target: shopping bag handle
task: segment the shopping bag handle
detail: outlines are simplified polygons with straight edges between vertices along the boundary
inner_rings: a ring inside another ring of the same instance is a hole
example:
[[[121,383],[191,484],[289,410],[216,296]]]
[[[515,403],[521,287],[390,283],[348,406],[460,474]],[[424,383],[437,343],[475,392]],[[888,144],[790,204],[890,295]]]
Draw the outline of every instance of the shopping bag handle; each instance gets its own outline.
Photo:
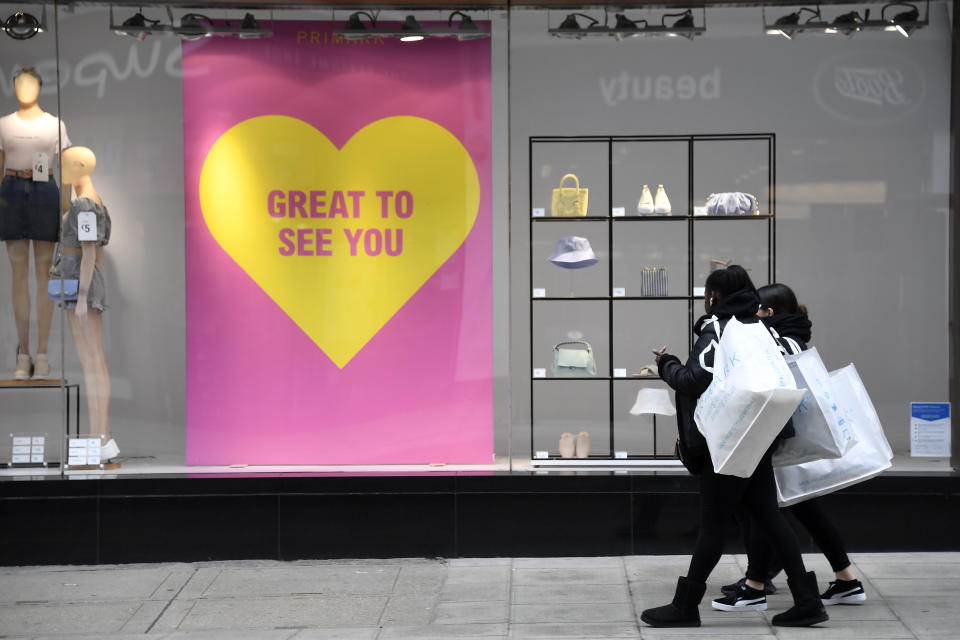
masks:
[[[712,374],[714,373],[714,368],[706,365],[705,360],[705,356],[711,349],[715,349],[718,345],[717,340],[711,340],[711,343],[699,354],[699,362],[702,369]],[[721,327],[718,319],[714,314],[711,318],[705,321],[703,325],[710,324],[714,324],[718,340],[721,336]]]
[[[579,191],[580,185],[578,177],[575,174],[569,173],[563,176],[560,183],[560,188],[563,188],[563,184],[565,183],[568,178],[573,178],[576,187]]]

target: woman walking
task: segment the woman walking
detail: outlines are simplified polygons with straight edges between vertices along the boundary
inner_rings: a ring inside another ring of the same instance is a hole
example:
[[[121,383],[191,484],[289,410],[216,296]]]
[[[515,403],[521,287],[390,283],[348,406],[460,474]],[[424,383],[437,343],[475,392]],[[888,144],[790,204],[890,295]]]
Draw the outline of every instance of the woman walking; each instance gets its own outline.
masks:
[[[708,315],[699,319],[693,328],[698,338],[685,365],[665,348],[654,351],[661,378],[676,391],[676,399],[679,435],[678,447],[686,467],[700,476],[701,525],[687,574],[679,578],[672,603],[643,611],[641,620],[654,627],[700,627],[698,606],[705,592],[706,580],[722,555],[724,526],[739,504],[745,505],[764,536],[772,542],[784,565],[795,604],[790,610],[773,617],[772,624],[782,626],[809,626],[829,619],[818,596],[815,574],[805,570],[796,536],[778,509],[775,484],[771,462],[772,445],[748,479],[715,473],[706,443],[696,426],[693,417],[698,397],[710,386],[713,376],[699,364],[702,355],[706,367],[712,367],[714,350],[711,346],[731,318],[747,323],[758,322],[759,296],[746,271],[736,264],[709,274],[705,284],[705,310]],[[720,329],[719,334],[711,317],[717,318]]]
[[[820,597],[823,605],[850,604],[866,601],[867,597],[862,584],[855,576],[840,533],[825,514],[819,498],[813,498],[787,508],[807,530],[830,564],[836,579]],[[724,587],[725,597],[713,601],[713,609],[735,611],[750,610],[755,602],[765,602],[765,582],[773,572],[777,560],[768,542],[762,535],[743,508],[739,508],[737,514],[742,528],[748,556],[748,566],[745,578],[738,583]],[[806,308],[798,303],[796,295],[788,286],[777,283],[762,287],[758,291],[762,307],[758,313],[762,321],[785,345],[786,351],[805,350],[811,338],[812,325]]]

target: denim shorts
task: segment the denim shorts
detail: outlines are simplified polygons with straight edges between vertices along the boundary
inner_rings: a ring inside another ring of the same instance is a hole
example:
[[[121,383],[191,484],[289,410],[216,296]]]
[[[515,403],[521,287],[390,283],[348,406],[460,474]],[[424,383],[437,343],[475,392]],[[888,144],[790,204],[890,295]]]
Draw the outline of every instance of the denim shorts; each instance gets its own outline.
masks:
[[[0,188],[0,241],[27,239],[55,242],[59,240],[60,226],[60,199],[58,186],[52,176],[47,182],[36,182],[29,178],[4,175]]]

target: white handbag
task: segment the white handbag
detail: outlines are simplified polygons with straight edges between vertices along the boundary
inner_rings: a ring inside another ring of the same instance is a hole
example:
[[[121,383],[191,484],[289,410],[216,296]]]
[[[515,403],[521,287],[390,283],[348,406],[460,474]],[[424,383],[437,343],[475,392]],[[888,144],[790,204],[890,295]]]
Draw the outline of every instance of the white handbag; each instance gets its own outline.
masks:
[[[843,412],[841,399],[833,389],[828,372],[816,348],[811,348],[795,355],[787,355],[786,359],[798,387],[808,390],[792,418],[795,433],[794,437],[786,439],[773,455],[773,466],[784,466],[828,458],[838,458],[848,451],[857,441]]]
[[[579,377],[595,376],[597,372],[595,360],[592,348],[586,341],[567,341],[556,344],[553,351],[553,373],[558,376]]]
[[[818,460],[774,469],[779,506],[787,506],[815,497],[827,494],[864,481],[881,473],[892,465],[893,452],[886,438],[874,407],[854,365],[850,364],[842,369],[830,373],[831,386],[841,401],[845,417],[856,435],[857,443],[839,458]]]
[[[778,345],[762,323],[742,323],[731,317],[723,330],[719,343],[714,343],[700,355],[700,364],[704,369],[713,373],[713,381],[698,400],[694,416],[698,428],[706,440],[716,473],[747,478],[751,475],[804,396],[805,390],[798,390]],[[714,366],[706,366],[704,357],[710,348],[714,348]],[[719,333],[719,324],[714,316],[713,321]]]

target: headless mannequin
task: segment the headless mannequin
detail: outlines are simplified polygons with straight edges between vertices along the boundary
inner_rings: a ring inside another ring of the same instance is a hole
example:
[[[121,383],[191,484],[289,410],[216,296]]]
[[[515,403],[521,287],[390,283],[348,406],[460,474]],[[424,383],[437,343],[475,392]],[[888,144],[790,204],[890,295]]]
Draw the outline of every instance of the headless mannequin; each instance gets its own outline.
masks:
[[[103,248],[90,241],[80,243],[82,252],[79,283],[79,292],[76,307],[66,311],[79,358],[83,369],[91,434],[103,437],[104,444],[112,442],[109,425],[110,379],[102,342],[102,316],[100,310],[88,308],[88,294],[96,265],[102,269],[103,261]],[[88,198],[102,205],[90,177],[96,165],[96,158],[92,151],[85,147],[74,146],[64,150],[61,159],[61,168],[65,190],[69,193],[70,184],[78,198]]]
[[[47,353],[54,303],[44,293],[47,288],[48,275],[56,244],[52,242],[25,239],[5,240],[12,273],[12,300],[19,344],[18,353],[30,356],[29,344],[31,304],[28,281],[29,273],[29,253],[32,244],[34,259],[34,267],[38,294],[37,299],[38,344],[37,348],[38,370],[42,361],[49,370]],[[17,113],[22,120],[36,120],[45,113],[38,105],[40,82],[30,74],[24,73],[16,78],[14,86],[19,105]],[[0,148],[0,165],[4,164],[5,152]]]

